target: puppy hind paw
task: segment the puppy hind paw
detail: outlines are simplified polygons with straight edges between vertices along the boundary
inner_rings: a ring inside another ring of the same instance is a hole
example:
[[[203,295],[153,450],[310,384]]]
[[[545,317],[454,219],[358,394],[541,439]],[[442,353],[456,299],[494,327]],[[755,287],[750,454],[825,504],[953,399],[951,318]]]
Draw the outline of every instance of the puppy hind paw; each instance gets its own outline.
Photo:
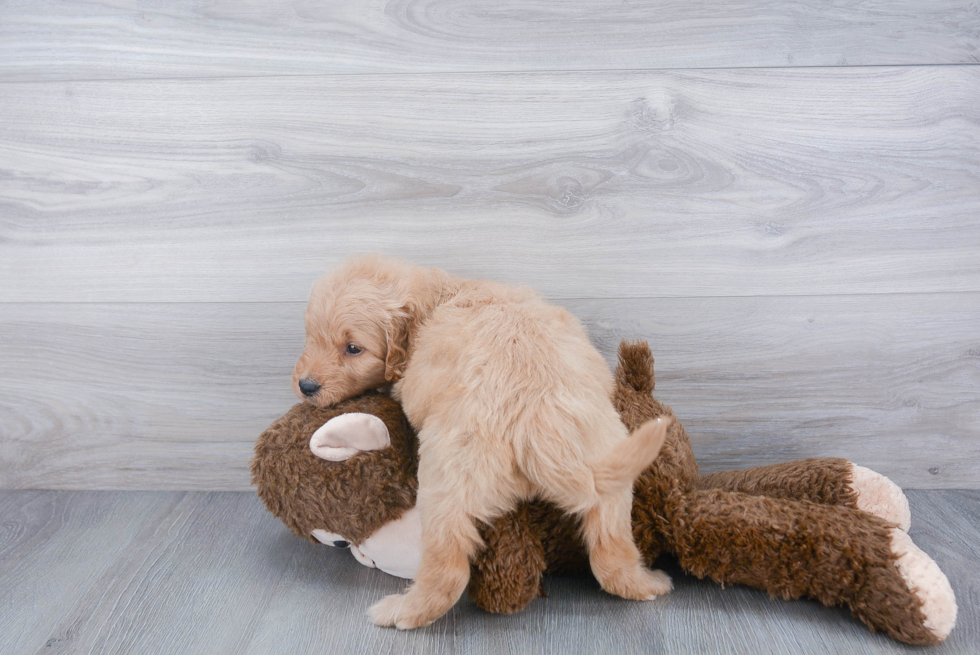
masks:
[[[857,497],[857,509],[873,514],[898,526],[902,531],[907,532],[910,527],[910,512],[908,500],[900,488],[888,478],[870,469],[852,463],[850,487]]]

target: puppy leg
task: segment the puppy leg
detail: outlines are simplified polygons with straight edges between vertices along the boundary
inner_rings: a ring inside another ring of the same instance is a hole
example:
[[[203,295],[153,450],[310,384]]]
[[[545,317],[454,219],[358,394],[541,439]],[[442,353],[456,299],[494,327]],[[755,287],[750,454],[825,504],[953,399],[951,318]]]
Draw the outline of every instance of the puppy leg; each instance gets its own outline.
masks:
[[[469,558],[475,551],[479,537],[472,518],[461,510],[450,516],[444,515],[428,522],[423,519],[423,549],[421,562],[414,582],[406,593],[391,595],[381,600],[369,609],[368,615],[376,625],[401,629],[411,629],[428,625],[449,611],[458,600],[468,584],[470,572]],[[422,510],[423,518],[432,513]]]
[[[568,511],[581,514],[583,518],[583,533],[589,552],[592,571],[604,590],[615,595],[634,600],[648,600],[667,593],[672,589],[670,578],[661,571],[652,571],[643,566],[641,556],[633,541],[631,520],[633,479],[656,457],[663,442],[669,422],[650,421],[640,428],[628,439],[622,441],[603,459],[591,466],[577,460],[573,449],[561,442],[551,444],[547,454],[536,453],[534,467],[527,467],[534,472],[534,480],[546,490],[546,496]]]
[[[641,556],[632,539],[631,509],[633,499],[631,485],[596,485],[593,472],[586,464],[564,467],[562,480],[555,480],[545,497],[571,512],[579,513],[582,517],[583,534],[589,553],[591,570],[603,589],[609,593],[633,600],[648,600],[668,593],[672,587],[670,578],[662,571],[652,571],[643,565]]]
[[[373,606],[367,614],[376,625],[409,629],[428,625],[450,610],[465,590],[470,577],[470,560],[481,543],[475,517],[485,518],[498,512],[508,482],[493,472],[500,470],[491,457],[474,456],[472,441],[445,434],[431,434],[423,430],[420,434],[419,489],[417,505],[422,523],[422,557],[415,581],[406,593],[387,597]],[[482,458],[484,463],[481,476],[473,475],[482,468],[477,464]]]
[[[633,541],[631,523],[632,489],[610,491],[601,495],[597,504],[583,515],[583,532],[589,551],[590,563],[593,573],[603,589],[609,593],[633,600],[648,600],[668,593],[672,587],[670,578],[662,571],[652,571],[643,566],[641,556]]]

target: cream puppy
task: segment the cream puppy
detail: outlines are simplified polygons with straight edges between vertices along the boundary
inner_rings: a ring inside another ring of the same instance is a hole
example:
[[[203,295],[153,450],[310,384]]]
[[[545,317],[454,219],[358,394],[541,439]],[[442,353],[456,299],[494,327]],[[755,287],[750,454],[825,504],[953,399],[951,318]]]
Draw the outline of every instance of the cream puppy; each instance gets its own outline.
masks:
[[[368,613],[376,624],[406,629],[427,625],[447,612],[461,596],[469,580],[469,560],[481,545],[476,521],[490,522],[525,498],[542,497],[580,516],[593,572],[606,592],[643,601],[669,592],[672,583],[663,572],[646,570],[631,537],[632,483],[657,455],[666,433],[666,422],[649,422],[629,436],[612,403],[614,380],[608,366],[589,341],[582,324],[566,310],[546,304],[538,294],[526,288],[454,277],[441,270],[422,268],[386,257],[355,257],[316,282],[306,313],[307,343],[293,374],[296,393],[321,407],[388,383],[420,435],[418,510],[422,526],[422,555],[415,581],[406,594],[392,595],[375,604]]]

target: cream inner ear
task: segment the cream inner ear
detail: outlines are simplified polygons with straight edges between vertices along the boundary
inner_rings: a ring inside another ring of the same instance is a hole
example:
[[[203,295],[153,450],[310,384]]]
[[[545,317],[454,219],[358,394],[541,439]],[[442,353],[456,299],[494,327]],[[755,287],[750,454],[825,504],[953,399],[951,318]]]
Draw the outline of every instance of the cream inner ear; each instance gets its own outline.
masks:
[[[329,461],[344,461],[361,451],[379,450],[390,446],[390,436],[387,428],[383,421],[375,415],[363,413],[345,413],[331,419],[314,432],[310,440],[310,448],[314,455]]]

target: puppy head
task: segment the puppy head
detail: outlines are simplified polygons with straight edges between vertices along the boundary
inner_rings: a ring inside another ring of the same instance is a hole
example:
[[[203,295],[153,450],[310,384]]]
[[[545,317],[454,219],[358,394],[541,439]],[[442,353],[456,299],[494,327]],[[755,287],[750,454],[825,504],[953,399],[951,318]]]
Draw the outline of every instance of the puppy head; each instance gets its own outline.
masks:
[[[306,333],[306,346],[294,369],[292,381],[295,394],[317,407],[325,407],[400,378],[407,360],[408,337],[413,311],[400,282],[412,275],[405,265],[376,257],[352,259],[338,269],[322,277],[315,283],[305,315]]]

